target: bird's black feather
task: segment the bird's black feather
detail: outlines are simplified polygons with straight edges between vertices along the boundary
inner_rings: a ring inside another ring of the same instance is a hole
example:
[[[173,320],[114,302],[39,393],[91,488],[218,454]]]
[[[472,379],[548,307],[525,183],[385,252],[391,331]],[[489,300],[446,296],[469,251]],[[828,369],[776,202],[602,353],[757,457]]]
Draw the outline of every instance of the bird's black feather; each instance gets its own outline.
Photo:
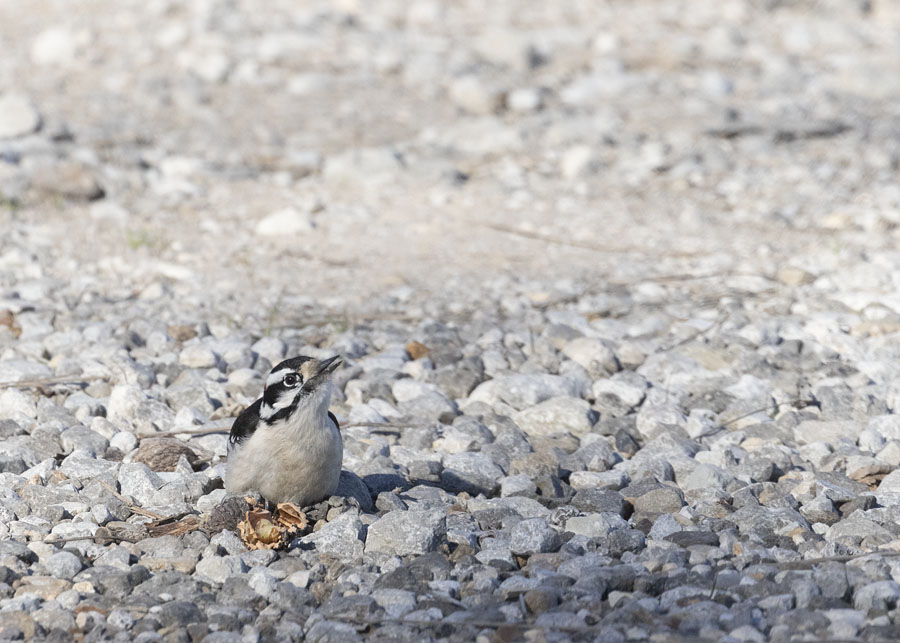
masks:
[[[333,421],[339,432],[340,430],[340,425],[335,415],[330,411],[328,413],[329,418]]]
[[[232,445],[237,444],[249,438],[256,430],[260,421],[260,409],[262,402],[262,397],[247,408],[238,416],[233,424],[230,432],[229,441]]]

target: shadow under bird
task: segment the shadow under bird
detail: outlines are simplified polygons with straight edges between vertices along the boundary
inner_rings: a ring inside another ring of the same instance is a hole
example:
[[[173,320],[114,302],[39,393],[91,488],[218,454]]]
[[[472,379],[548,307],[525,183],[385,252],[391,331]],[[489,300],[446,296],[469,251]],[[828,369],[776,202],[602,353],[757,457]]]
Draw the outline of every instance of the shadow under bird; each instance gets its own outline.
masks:
[[[331,375],[341,362],[340,357],[318,360],[304,355],[281,361],[267,376],[262,396],[240,414],[232,426],[229,439],[225,483],[226,490],[231,493],[257,491],[270,503],[291,502],[299,506],[311,505],[333,495],[339,483],[342,463],[343,447],[337,419],[329,410],[332,388]]]

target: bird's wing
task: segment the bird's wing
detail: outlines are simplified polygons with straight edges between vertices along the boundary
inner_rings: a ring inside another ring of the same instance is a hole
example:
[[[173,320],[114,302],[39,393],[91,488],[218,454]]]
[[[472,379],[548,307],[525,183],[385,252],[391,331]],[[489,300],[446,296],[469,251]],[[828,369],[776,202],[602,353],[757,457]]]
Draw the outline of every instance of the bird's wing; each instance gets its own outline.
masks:
[[[258,399],[251,405],[244,410],[236,419],[233,424],[230,432],[229,441],[229,445],[236,445],[247,439],[254,433],[258,426],[260,418],[260,408],[262,403],[262,399]]]
[[[333,413],[329,411],[328,414],[329,418],[334,422],[336,428],[340,431],[340,425],[336,417]]]

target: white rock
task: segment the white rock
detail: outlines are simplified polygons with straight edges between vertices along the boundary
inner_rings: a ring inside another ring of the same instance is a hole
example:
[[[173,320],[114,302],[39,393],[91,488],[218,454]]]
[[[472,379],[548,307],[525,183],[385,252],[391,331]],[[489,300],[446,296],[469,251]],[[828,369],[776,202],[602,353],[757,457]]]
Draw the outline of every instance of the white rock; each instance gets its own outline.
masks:
[[[900,470],[895,470],[884,477],[881,481],[877,489],[878,493],[883,493],[887,492],[896,493],[900,493]]]
[[[469,402],[483,402],[492,406],[500,402],[507,404],[518,410],[534,406],[550,398],[566,396],[573,397],[580,397],[581,392],[577,383],[570,379],[564,377],[546,374],[516,374],[494,378],[479,385],[469,396]]]
[[[207,512],[211,511],[223,501],[227,494],[227,492],[223,489],[216,489],[198,499],[196,503],[197,509],[201,512]]]
[[[794,439],[801,445],[817,442],[824,442],[831,445],[836,445],[842,442],[856,443],[859,434],[864,427],[859,423],[851,420],[834,420],[830,421],[806,420],[793,428]]]
[[[47,366],[34,362],[16,359],[7,359],[5,360],[0,360],[0,383],[19,382],[19,381],[37,379],[48,377],[53,374]],[[2,99],[0,99],[0,110],[2,110]],[[0,120],[2,120],[2,111],[0,111]]]
[[[121,466],[118,477],[122,494],[133,497],[141,505],[152,505],[157,491],[162,487],[164,483],[160,476],[151,470],[143,463],[126,463]]]
[[[341,559],[358,558],[362,555],[364,546],[363,541],[365,533],[365,527],[354,512],[345,512],[317,531],[304,537],[303,542],[313,544],[318,552],[336,557]]]
[[[29,99],[24,96],[16,94],[5,94],[0,97],[0,139],[7,138],[13,138],[28,135],[38,130],[41,124],[41,119],[40,115]]]
[[[615,69],[603,74],[584,75],[575,79],[560,90],[559,97],[564,104],[575,106],[583,106],[596,104],[603,100],[611,97],[626,89],[628,84],[628,76]]]
[[[446,518],[443,510],[425,510],[393,511],[384,515],[369,527],[366,543],[366,550],[400,556],[425,554],[435,550],[446,531]]]
[[[618,398],[625,404],[630,407],[636,407],[642,403],[646,395],[646,386],[638,386],[625,381],[607,378],[602,378],[593,382],[591,392],[595,400],[603,395],[613,395]]]
[[[575,471],[570,474],[569,483],[573,489],[579,490],[584,489],[620,489],[626,486],[630,482],[630,478],[625,472],[616,470],[599,472],[591,471]]]
[[[253,344],[251,349],[259,355],[265,358],[274,366],[284,359],[287,348],[285,344],[281,339],[273,337],[263,337]]]
[[[4,390],[0,395],[0,417],[5,418],[18,419],[16,418],[31,419],[37,417],[37,406],[32,395],[22,390],[10,388]]]
[[[457,106],[470,113],[482,115],[491,113],[495,111],[499,102],[500,93],[482,83],[480,79],[473,75],[468,75],[456,79],[452,82],[449,92],[451,99]]]
[[[330,75],[311,72],[293,75],[287,81],[285,88],[288,93],[297,96],[304,96],[326,91],[333,85],[333,79]]]
[[[614,351],[601,339],[586,337],[579,337],[567,342],[562,351],[565,355],[583,367],[594,377],[610,374],[620,369]]]
[[[870,418],[867,425],[867,430],[876,432],[886,440],[900,440],[900,415],[882,415]]]
[[[579,398],[564,396],[549,399],[533,407],[520,411],[513,416],[513,420],[526,434],[545,436],[560,433],[571,433],[579,436],[590,432],[593,423],[590,405],[585,401]]]
[[[522,495],[527,496],[534,494],[536,490],[536,485],[528,475],[524,474],[520,474],[504,477],[501,481],[501,497],[509,497]]]
[[[441,436],[433,442],[432,446],[433,450],[439,453],[450,454],[454,454],[461,453],[475,449],[477,445],[477,441],[473,435],[451,426],[443,428]]]
[[[886,445],[877,455],[878,460],[885,462],[894,467],[900,466],[900,442],[893,440],[886,444]]]
[[[524,138],[523,132],[520,128],[508,125],[502,120],[493,115],[484,116],[461,119],[441,130],[437,138],[438,143],[461,154],[469,156],[482,156],[494,154],[506,154],[515,152],[523,147]]]
[[[771,383],[751,375],[745,374],[740,377],[738,382],[726,388],[724,391],[740,399],[764,399],[772,396],[772,387]]]
[[[570,180],[578,177],[587,172],[590,167],[594,164],[594,150],[589,145],[579,144],[571,147],[564,152],[560,161],[560,172],[563,177]]]
[[[208,578],[214,582],[222,583],[230,576],[242,574],[248,570],[247,566],[238,555],[230,555],[222,557],[211,557],[205,558],[198,562],[196,566],[196,575],[202,577]]]
[[[579,535],[583,535],[589,538],[602,537],[608,536],[612,531],[627,528],[628,524],[619,515],[609,512],[596,513],[589,514],[585,516],[568,518],[565,524],[565,530]]]
[[[354,185],[362,183],[366,186],[376,187],[393,180],[402,166],[400,158],[393,149],[386,147],[370,147],[366,148],[354,148],[326,158],[322,170],[322,175],[327,181],[342,184]]]
[[[90,426],[91,430],[109,440],[119,432],[118,427],[104,417],[99,416],[91,417]]]
[[[71,580],[82,568],[82,564],[79,558],[73,553],[66,551],[61,551],[52,555],[43,563],[49,574],[56,578]]]
[[[516,70],[523,71],[529,67],[533,49],[532,44],[524,33],[518,30],[498,26],[488,28],[473,40],[472,45],[479,56],[495,65],[511,67]]]
[[[134,433],[127,431],[122,431],[115,434],[110,440],[110,447],[115,448],[124,454],[127,454],[138,447],[138,440]]]
[[[31,61],[37,65],[68,65],[74,60],[78,45],[76,35],[66,26],[60,25],[48,28],[41,32],[31,43]]]
[[[311,216],[292,207],[288,207],[272,213],[260,220],[255,229],[256,234],[269,237],[284,237],[312,231],[315,227]]]
[[[867,451],[871,453],[876,453],[882,449],[886,443],[885,437],[878,431],[867,428],[860,433],[858,439],[858,445],[863,451]]]
[[[268,597],[274,590],[276,585],[279,581],[275,577],[269,570],[263,567],[256,567],[248,575],[248,584],[256,593],[264,597]]]
[[[435,385],[422,382],[407,378],[403,378],[394,381],[392,388],[392,394],[398,403],[413,400],[422,396],[439,391]]]
[[[530,87],[520,88],[511,91],[506,98],[506,106],[511,110],[516,112],[525,113],[536,111],[541,108],[542,102],[541,92],[538,89]]]
[[[119,384],[112,389],[107,406],[107,417],[112,421],[119,421],[128,424],[133,417],[138,407],[144,398],[142,391],[136,386],[124,384]]]
[[[363,404],[355,405],[351,408],[348,418],[349,423],[360,423],[383,424],[388,420],[377,411],[368,403]]]
[[[388,588],[384,588],[372,591],[372,596],[380,607],[382,607],[389,618],[399,618],[415,609],[416,603],[416,594],[407,590]]]
[[[52,536],[63,539],[76,538],[91,538],[96,532],[99,527],[97,524],[87,521],[81,521],[79,522],[68,522],[60,523],[53,527],[50,532]]]
[[[719,422],[716,421],[716,415],[711,411],[707,409],[692,409],[688,418],[685,424],[685,429],[691,439],[696,439],[704,436],[713,434],[719,430]]]
[[[640,434],[648,440],[668,431],[671,426],[683,426],[686,419],[678,406],[673,403],[653,405],[644,402],[637,414],[636,421],[636,427]]]
[[[285,578],[285,582],[288,582],[300,588],[307,588],[310,582],[311,572],[310,570],[300,570],[291,574]]]
[[[232,66],[231,62],[226,54],[221,51],[192,51],[183,53],[179,58],[180,63],[201,78],[211,83],[219,83],[225,80]]]
[[[184,366],[191,368],[205,369],[214,368],[218,362],[218,357],[214,351],[207,346],[200,344],[193,344],[185,346],[179,355],[179,363]]]

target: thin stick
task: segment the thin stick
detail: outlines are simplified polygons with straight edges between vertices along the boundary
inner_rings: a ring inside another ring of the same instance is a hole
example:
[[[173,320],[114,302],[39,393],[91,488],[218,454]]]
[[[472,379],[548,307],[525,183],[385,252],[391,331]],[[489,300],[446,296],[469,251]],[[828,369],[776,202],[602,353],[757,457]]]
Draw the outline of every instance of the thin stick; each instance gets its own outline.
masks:
[[[848,555],[840,555],[825,557],[807,559],[795,561],[773,562],[773,564],[782,569],[801,569],[805,567],[830,562],[839,562],[844,563],[871,556],[895,557],[900,556],[900,551],[896,550],[876,550],[874,551]],[[718,568],[719,570],[728,568],[727,564]]]
[[[667,348],[661,349],[660,353],[670,351],[689,343],[710,332],[721,328],[721,326],[728,320],[728,315],[722,312],[718,317],[707,329],[698,330],[687,337],[679,341]]]
[[[532,231],[523,230],[503,224],[487,222],[469,222],[473,225],[477,225],[501,232],[529,239],[565,246],[600,252],[617,254],[646,252],[646,249],[627,246],[606,246],[589,242],[559,238]],[[667,251],[666,257],[674,257],[693,258],[699,256],[699,252],[673,251]]]
[[[49,544],[58,544],[83,541],[88,540],[92,541],[103,540],[114,540],[120,542],[136,542],[135,540],[111,534],[96,534],[92,536],[76,537],[71,537],[39,541]]]
[[[451,626],[469,626],[481,628],[492,628],[496,629],[509,627],[518,629],[535,628],[570,633],[581,633],[594,631],[603,624],[581,626],[551,625],[539,625],[533,621],[512,622],[481,619],[472,619],[463,621],[453,622]],[[356,618],[347,614],[329,617],[329,620],[361,625],[376,626],[395,623],[423,627],[435,627],[449,624],[444,620],[411,620],[403,618],[380,618],[376,619],[362,618]]]
[[[82,377],[60,376],[51,377],[27,380],[0,382],[0,388],[42,388],[48,386],[60,384],[71,384],[88,382],[107,379],[107,376],[90,376]]]
[[[815,400],[798,398],[781,402],[777,402],[772,405],[756,409],[727,421],[720,424],[718,428],[725,428],[729,425],[754,415],[761,412],[766,412],[773,408],[777,409],[783,406],[792,406],[798,410],[812,406],[818,406],[819,402]]]
[[[156,520],[166,520],[165,516],[144,509],[130,502],[110,485],[104,481],[98,479],[97,482],[106,489],[127,506],[132,513],[136,513]]]
[[[369,427],[377,430],[382,428],[389,429],[416,428],[431,426],[438,423],[419,422],[415,423],[397,422],[385,422],[381,423],[371,422],[355,422],[341,425],[341,429],[363,427]]]
[[[137,435],[138,440],[153,438],[176,437],[182,435],[199,435],[225,433],[229,432],[230,428],[226,426],[212,425],[208,425],[207,427],[189,430],[178,430],[166,432],[152,433],[141,433]]]

